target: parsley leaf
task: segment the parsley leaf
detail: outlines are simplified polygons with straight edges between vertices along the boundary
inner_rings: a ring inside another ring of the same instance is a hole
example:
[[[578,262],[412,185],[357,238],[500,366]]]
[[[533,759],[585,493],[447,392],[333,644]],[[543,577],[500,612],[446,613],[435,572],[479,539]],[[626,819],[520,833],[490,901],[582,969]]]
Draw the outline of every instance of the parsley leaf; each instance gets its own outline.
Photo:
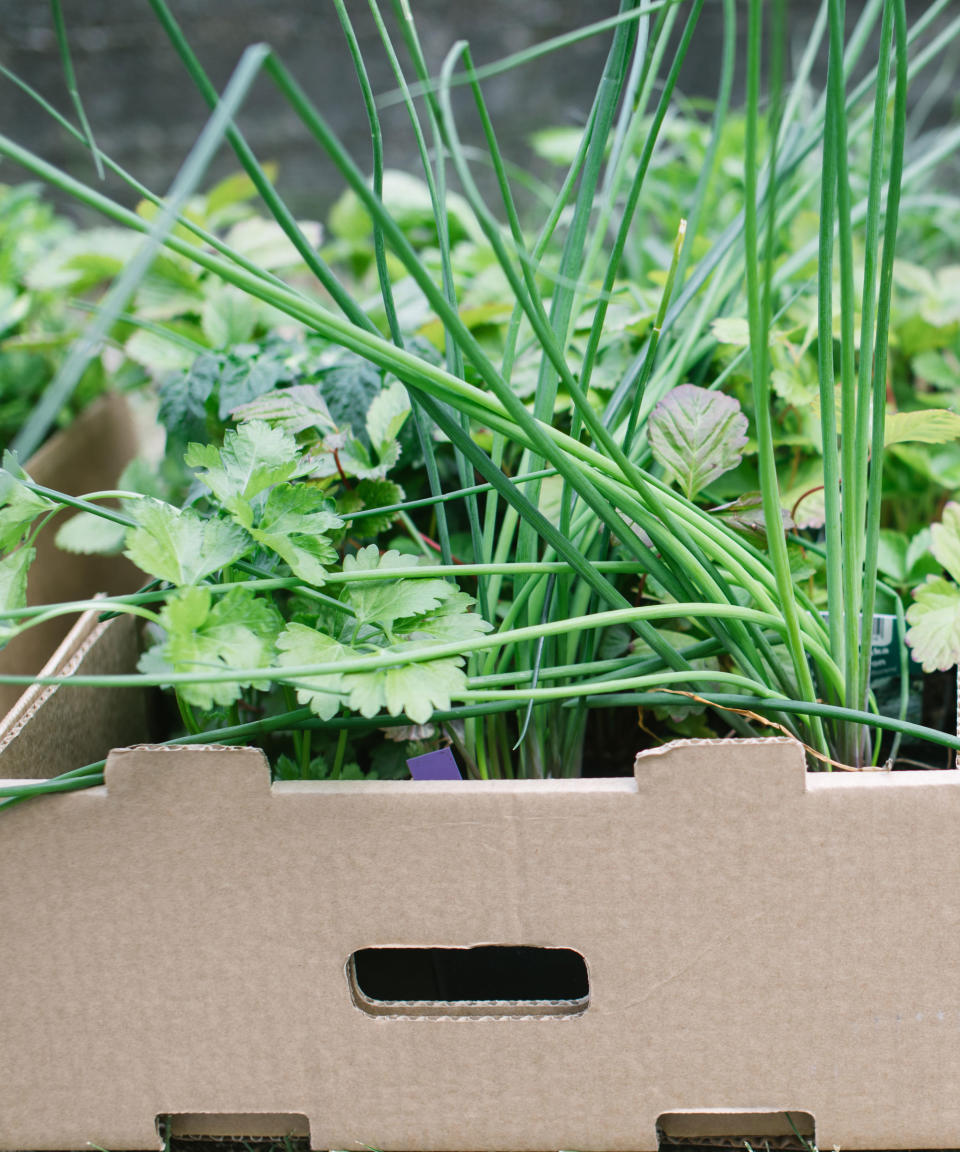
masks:
[[[14,611],[26,606],[27,599],[27,579],[29,567],[36,554],[34,548],[22,548],[0,560],[0,611]],[[14,621],[0,619],[0,644],[5,643],[17,629]]]
[[[222,447],[193,443],[189,445],[185,458],[186,465],[199,470],[199,478],[244,527],[250,527],[253,514],[249,502],[272,485],[288,479],[296,469],[297,447],[292,437],[261,422],[250,422],[226,433]]]
[[[257,542],[274,551],[289,565],[293,573],[317,588],[326,580],[326,567],[337,561],[337,553],[325,534],[342,526],[342,519],[329,509],[329,503],[324,494],[312,486],[283,483],[276,486],[270,492],[257,526],[250,529],[250,533]]]
[[[258,597],[250,589],[236,588],[215,599],[208,587],[188,587],[170,596],[159,616],[167,639],[145,652],[138,666],[142,672],[183,674],[215,669],[266,667],[272,663],[276,639],[282,625],[282,617],[271,601]],[[250,680],[205,684],[182,684],[179,693],[188,703],[204,709],[231,704],[240,697],[243,686],[267,689],[270,680]]]
[[[349,706],[369,719],[385,709],[392,717],[404,713],[415,724],[427,723],[435,709],[450,709],[451,699],[466,688],[466,679],[460,667],[463,661],[461,657],[448,657],[426,662],[399,665],[362,673],[347,673],[342,676],[343,689],[348,695]],[[391,649],[401,655],[402,645]]]
[[[5,551],[16,547],[27,533],[35,519],[57,505],[46,498],[35,493],[18,479],[12,472],[5,468],[0,470],[0,550]]]
[[[177,585],[193,584],[239,559],[252,548],[252,540],[238,525],[222,519],[204,519],[191,510],[179,510],[159,500],[145,498],[131,503],[130,511],[137,522],[137,527],[128,531],[125,555],[144,572]]]
[[[361,654],[330,637],[302,624],[293,622],[288,624],[277,640],[278,663],[281,668],[337,661]],[[329,720],[335,716],[344,700],[342,692],[343,676],[337,672],[324,675],[298,678],[296,689],[298,702],[303,705],[309,705],[313,712],[322,719]]]

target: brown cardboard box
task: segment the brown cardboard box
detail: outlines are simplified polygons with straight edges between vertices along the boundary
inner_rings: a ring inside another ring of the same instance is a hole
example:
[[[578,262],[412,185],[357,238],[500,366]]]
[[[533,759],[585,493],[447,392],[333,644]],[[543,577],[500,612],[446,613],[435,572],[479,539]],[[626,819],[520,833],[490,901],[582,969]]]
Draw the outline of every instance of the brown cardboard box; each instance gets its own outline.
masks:
[[[137,453],[139,440],[131,411],[121,394],[109,393],[96,402],[67,428],[50,439],[24,466],[36,483],[73,495],[112,488],[126,464]],[[37,556],[30,571],[28,595],[30,605],[89,598],[101,591],[114,594],[135,590],[143,576],[124,558],[66,554],[55,546],[54,537],[64,519],[63,514],[38,535]],[[40,625],[10,642],[0,653],[0,673],[37,673],[69,631],[70,619],[63,616]],[[0,718],[13,707],[22,691],[17,686],[0,685]]]
[[[314,1148],[646,1150],[665,1140],[779,1142],[796,1128],[828,1149],[957,1148],[960,1139],[960,771],[807,774],[800,746],[786,739],[678,743],[637,757],[634,779],[491,782],[321,782],[272,784],[262,754],[251,749],[131,747],[110,753],[104,786],[32,800],[0,814],[0,1149],[156,1148],[158,1117],[169,1117],[172,1134],[309,1135]],[[396,1004],[359,975],[362,949],[446,949],[431,961],[481,944],[570,950],[583,956],[590,986],[571,995],[466,1003],[425,998]],[[48,776],[71,762],[78,733],[98,731],[101,744],[133,739],[143,714],[129,690],[70,705],[75,690],[58,687],[20,721],[25,758],[0,750],[0,776],[30,775],[49,754]],[[133,659],[128,622],[91,621],[66,662],[87,672],[114,669]]]

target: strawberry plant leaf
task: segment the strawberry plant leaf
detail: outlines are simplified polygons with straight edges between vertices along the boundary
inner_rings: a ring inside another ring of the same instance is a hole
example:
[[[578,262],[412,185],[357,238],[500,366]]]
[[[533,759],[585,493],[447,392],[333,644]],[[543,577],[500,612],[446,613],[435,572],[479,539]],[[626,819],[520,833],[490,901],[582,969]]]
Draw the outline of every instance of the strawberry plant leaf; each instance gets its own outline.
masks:
[[[685,383],[673,389],[656,405],[649,418],[649,442],[654,458],[676,479],[688,500],[725,472],[735,467],[741,460],[740,450],[747,444],[747,421],[736,398]]]
[[[267,391],[238,405],[229,414],[239,421],[261,420],[275,427],[294,435],[314,427],[323,433],[336,431],[336,427],[321,393],[315,385],[298,384],[287,388],[278,388]]]
[[[919,411],[905,412],[890,412],[886,414],[884,433],[885,446],[906,442],[943,443],[960,438],[960,414],[946,409],[928,409]]]
[[[290,622],[277,638],[278,664],[281,668],[339,661],[360,654],[327,635],[300,623]],[[321,676],[299,677],[296,686],[298,703],[309,706],[320,719],[329,720],[336,715],[344,701],[342,673],[330,673]]]
[[[955,582],[960,583],[960,504],[951,501],[945,505],[940,523],[932,525],[930,529],[930,548],[935,558],[948,572]]]
[[[215,599],[208,587],[191,587],[182,589],[170,597],[159,616],[167,638],[143,655],[139,665],[142,672],[183,674],[213,669],[266,667],[272,663],[276,639],[284,621],[271,601],[258,597],[249,589],[236,588]],[[243,687],[268,688],[270,679],[204,684],[184,684],[178,690],[185,701],[203,709],[229,705],[239,698]]]
[[[288,479],[296,469],[297,449],[292,437],[261,422],[250,422],[226,433],[222,447],[195,443],[189,445],[185,458],[186,465],[198,471],[198,477],[245,528],[252,523],[251,500],[271,486]]]
[[[328,533],[341,527],[343,522],[329,507],[329,502],[320,490],[311,485],[282,483],[271,489],[256,527],[250,528],[250,533],[257,542],[277,553],[290,567],[293,573],[317,588],[326,580],[326,568],[337,561],[337,551],[326,537]]]
[[[948,669],[960,662],[960,588],[941,578],[929,577],[927,582],[914,590],[914,602],[907,611],[906,618],[909,626],[905,638],[915,657],[922,665],[925,672]]]
[[[56,506],[53,502],[31,490],[10,470],[5,467],[0,470],[0,551],[7,551],[17,546],[28,532],[32,524],[38,517]]]
[[[223,519],[204,519],[190,509],[182,511],[161,501],[146,498],[132,504],[131,513],[137,522],[138,527],[128,530],[125,555],[144,572],[176,585],[192,584],[236,561],[252,548],[251,538],[237,525]]]

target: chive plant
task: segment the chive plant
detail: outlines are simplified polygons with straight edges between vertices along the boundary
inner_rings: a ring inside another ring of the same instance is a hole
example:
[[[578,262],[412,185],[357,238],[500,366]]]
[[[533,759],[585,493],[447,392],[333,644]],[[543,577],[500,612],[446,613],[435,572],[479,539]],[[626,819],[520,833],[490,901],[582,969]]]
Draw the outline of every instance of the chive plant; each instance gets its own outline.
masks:
[[[876,588],[886,360],[898,201],[902,184],[908,59],[919,69],[935,59],[920,37],[949,4],[939,0],[909,29],[902,0],[871,0],[846,41],[843,0],[825,0],[791,87],[784,81],[786,21],[783,3],[747,5],[746,137],[743,213],[697,257],[717,152],[713,146],[691,202],[681,207],[667,257],[651,268],[651,248],[633,226],[704,0],[622,0],[619,12],[563,41],[611,31],[610,50],[576,155],[537,232],[525,228],[482,89],[485,75],[462,42],[453,47],[436,76],[431,75],[409,3],[394,0],[395,38],[377,0],[367,0],[413,130],[433,210],[440,275],[436,276],[383,202],[384,147],[377,104],[346,4],[335,3],[370,124],[372,181],[348,153],[308,95],[267,46],[249,48],[220,98],[164,0],[148,0],[164,33],[212,111],[210,122],[166,198],[150,193],[95,147],[88,128],[61,121],[103,164],[161,209],[148,221],[2,135],[0,154],[119,224],[145,234],[140,255],[113,286],[90,330],[15,445],[22,456],[33,449],[159,250],[190,262],[402,380],[412,400],[439,535],[440,565],[403,571],[403,580],[476,578],[478,626],[456,639],[393,650],[357,647],[336,653],[318,641],[286,642],[286,657],[222,669],[171,669],[109,681],[172,684],[183,699],[199,685],[281,683],[310,703],[275,726],[336,728],[397,721],[394,707],[353,718],[318,702],[323,676],[358,676],[467,656],[466,675],[434,717],[453,723],[470,768],[479,776],[560,775],[578,771],[588,706],[705,705],[740,735],[777,728],[801,739],[819,764],[861,767],[877,761],[879,729],[909,730],[902,718],[878,717],[869,684],[870,631]],[[792,288],[790,260],[775,260],[776,231],[810,192],[805,159],[821,155],[818,340],[825,483],[828,612],[825,617],[792,576],[774,457],[768,334],[779,296]],[[714,344],[710,323],[742,306],[747,312],[765,531],[759,542],[676,490],[652,459],[647,427],[654,408]],[[363,302],[310,245],[234,121],[255,76],[273,83],[371,217],[382,331]],[[183,207],[220,140],[226,140],[328,300],[257,267],[191,221]],[[446,194],[455,179],[509,288],[513,310],[500,357],[494,360],[461,315]],[[611,303],[627,266],[657,273],[662,285],[646,342],[604,408],[590,389]],[[443,328],[444,363],[425,357],[401,327],[389,254],[404,269]],[[470,91],[499,203],[491,209],[476,184],[474,152],[464,145],[451,98],[458,85]],[[736,65],[736,3],[726,0],[723,64],[712,132],[722,132]],[[867,196],[854,203],[846,159],[849,137],[866,123],[872,132]],[[205,596],[229,598],[238,583],[276,580],[249,567],[194,575]],[[280,577],[305,591],[386,578],[345,564],[322,577]],[[474,563],[454,564],[445,512],[454,499],[464,512]],[[8,634],[74,605],[27,611],[11,592],[0,618]],[[817,49],[825,39],[830,54],[827,87],[811,115],[803,109]],[[854,326],[855,226],[863,219],[863,317],[858,346]],[[540,357],[532,400],[521,399],[514,382],[523,349]],[[443,491],[435,432],[449,441],[460,486]],[[151,614],[167,592],[110,600],[110,609]],[[598,640],[613,624],[627,627],[634,640],[611,658]],[[57,503],[9,464],[6,489]],[[879,24],[879,55],[856,86],[850,78]],[[835,274],[842,308],[839,341],[832,331]],[[764,68],[764,9],[771,11],[769,68]],[[511,58],[503,68],[564,45],[557,42]],[[131,497],[130,533],[144,528]],[[930,732],[929,739],[956,748],[955,738]]]

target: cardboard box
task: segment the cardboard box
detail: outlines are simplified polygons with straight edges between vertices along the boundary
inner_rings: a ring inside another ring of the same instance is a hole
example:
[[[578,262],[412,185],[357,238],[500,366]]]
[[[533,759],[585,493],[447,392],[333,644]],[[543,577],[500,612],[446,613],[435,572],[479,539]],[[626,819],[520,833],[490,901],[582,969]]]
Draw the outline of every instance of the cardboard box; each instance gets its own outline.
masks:
[[[24,466],[36,483],[73,495],[113,488],[124,467],[138,452],[140,439],[130,407],[119,393],[107,393],[79,416],[67,429],[53,436]],[[89,556],[69,554],[57,548],[53,539],[66,514],[60,516],[40,533],[37,542],[37,556],[30,571],[27,600],[31,605],[90,598],[99,592],[117,594],[134,590],[144,581],[141,574],[121,556]],[[0,652],[0,673],[37,673],[70,630],[71,618],[61,617],[41,624],[11,641]],[[22,690],[18,686],[0,685],[0,718],[16,704]]]
[[[307,1135],[316,1149],[652,1151],[659,1141],[782,1143],[796,1129],[826,1149],[960,1148],[960,771],[807,774],[799,745],[780,739],[681,742],[637,757],[634,778],[490,782],[320,782],[272,784],[262,754],[251,749],[128,747],[110,753],[104,786],[41,798],[0,813],[0,1149],[157,1148],[159,1117],[174,1135]],[[388,948],[438,964],[482,944],[580,954],[589,984],[562,997],[544,976],[544,996],[465,1002],[384,994],[409,976]],[[98,730],[102,742],[129,740],[136,707],[99,697],[56,728],[60,746],[44,776],[64,767],[77,732]],[[122,625],[94,622],[68,660],[87,671],[123,664]],[[30,712],[20,730],[43,756],[50,703],[68,703],[71,689],[59,688]],[[377,976],[363,969],[369,956],[389,958]],[[12,773],[9,743],[0,753],[0,777]]]

